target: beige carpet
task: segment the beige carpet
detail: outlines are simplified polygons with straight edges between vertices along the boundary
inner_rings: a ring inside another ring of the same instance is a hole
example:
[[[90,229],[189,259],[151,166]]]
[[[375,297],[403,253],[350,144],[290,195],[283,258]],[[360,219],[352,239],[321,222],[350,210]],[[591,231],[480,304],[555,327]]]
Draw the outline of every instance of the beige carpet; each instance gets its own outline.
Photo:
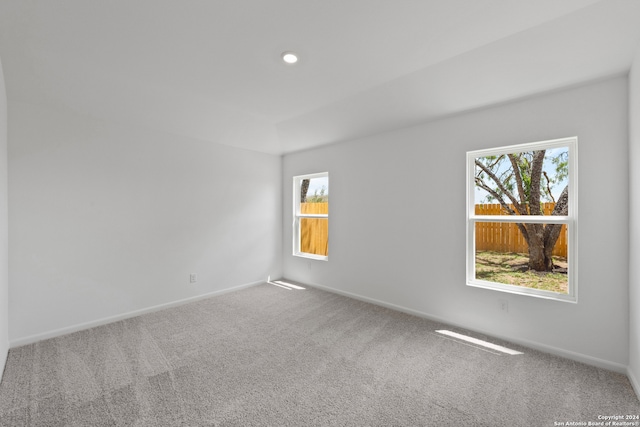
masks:
[[[435,329],[453,329],[429,321],[315,289],[289,290],[267,284],[10,350],[0,391],[0,426],[494,426],[554,426],[554,422],[579,422],[598,421],[598,416],[640,414],[640,405],[625,376],[494,340],[488,340],[525,353],[514,357],[436,334]]]

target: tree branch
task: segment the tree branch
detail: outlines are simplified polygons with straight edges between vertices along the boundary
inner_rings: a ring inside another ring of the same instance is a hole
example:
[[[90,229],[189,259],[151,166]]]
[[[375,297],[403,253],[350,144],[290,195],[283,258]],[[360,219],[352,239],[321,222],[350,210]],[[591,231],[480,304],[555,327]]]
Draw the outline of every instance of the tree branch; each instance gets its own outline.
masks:
[[[495,190],[491,188],[480,178],[476,177],[475,180],[477,186],[483,189],[491,194],[492,196],[498,200],[503,209],[509,213],[509,215],[516,215],[516,213],[500,196]]]
[[[529,208],[531,215],[542,215],[540,204],[541,193],[540,190],[540,184],[543,164],[546,150],[533,151],[533,156],[531,170],[531,186],[529,200]]]
[[[566,216],[568,213],[568,186],[565,186],[562,192],[557,201],[553,211],[552,211],[551,215],[562,216]]]
[[[545,248],[548,252],[548,256],[550,256],[562,230],[562,224],[547,224],[544,229],[543,239]],[[564,216],[568,214],[568,186],[565,186],[557,202],[551,215],[560,216]]]
[[[551,191],[550,184],[550,180],[546,171],[543,171],[543,174],[546,180],[546,186],[547,192],[553,203],[557,202],[556,201]]]
[[[518,207],[518,202],[510,191],[506,189],[498,177],[488,168],[481,162],[476,159],[475,164],[481,168],[496,184],[499,188],[510,200],[514,206]],[[493,192],[494,196],[498,198],[503,205],[504,203],[501,196],[497,195],[497,192]]]
[[[522,215],[526,215],[526,196],[524,190],[521,173],[519,166],[516,159],[515,155],[509,154],[508,156],[511,162],[514,172],[514,176],[516,180],[518,192],[520,199],[521,203],[515,205],[518,210]]]

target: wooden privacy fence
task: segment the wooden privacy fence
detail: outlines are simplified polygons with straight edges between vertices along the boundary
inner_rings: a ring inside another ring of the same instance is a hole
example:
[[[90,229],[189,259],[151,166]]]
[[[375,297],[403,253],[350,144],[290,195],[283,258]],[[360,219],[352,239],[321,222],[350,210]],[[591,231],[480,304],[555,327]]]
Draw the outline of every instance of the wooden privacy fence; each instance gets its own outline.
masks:
[[[528,253],[528,246],[522,234],[515,223],[487,222],[477,222],[475,225],[476,251],[487,251],[517,253]],[[558,239],[552,253],[555,256],[567,258],[567,226],[563,225]],[[503,210],[500,204],[476,204],[475,209],[475,215],[508,215]],[[544,215],[550,215],[555,207],[555,203],[542,203]],[[526,216],[523,216],[523,223],[526,223]],[[549,217],[551,222],[553,217]]]
[[[300,225],[300,248],[301,252],[326,256],[328,255],[328,218],[301,218]],[[300,212],[303,214],[328,214],[328,202],[321,203],[300,203]]]
[[[476,237],[476,250],[485,251],[520,253],[528,253],[528,245],[515,223],[485,222],[477,222],[475,231]],[[328,218],[302,218],[300,222],[300,248],[301,252],[326,256],[328,252]],[[321,203],[300,203],[300,209],[302,214],[328,214],[328,202]],[[567,258],[567,232],[566,225],[563,225],[560,235],[553,251],[554,256]],[[476,215],[506,215],[499,204],[477,204],[475,208]],[[543,214],[550,216],[555,206],[555,203],[543,203]],[[527,217],[523,217],[524,223]]]

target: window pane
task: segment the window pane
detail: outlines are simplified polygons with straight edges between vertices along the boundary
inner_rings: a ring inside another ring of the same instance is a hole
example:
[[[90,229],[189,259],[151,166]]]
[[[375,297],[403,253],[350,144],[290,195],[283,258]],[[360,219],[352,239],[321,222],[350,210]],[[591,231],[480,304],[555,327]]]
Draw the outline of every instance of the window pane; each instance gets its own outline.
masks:
[[[328,176],[327,176],[308,179],[303,179],[301,182],[301,203],[312,204],[328,204],[329,188]],[[326,212],[307,212],[301,211],[301,213],[328,213]]]
[[[327,256],[328,254],[328,218],[300,218],[300,252],[318,255]]]
[[[504,284],[544,290],[566,294],[568,293],[568,239],[567,226],[562,224],[537,224],[527,223],[523,224],[492,222],[476,222],[475,227],[475,279]],[[529,236],[528,243],[525,237],[525,233]]]
[[[475,211],[477,215],[568,215],[568,199],[569,147],[560,147],[541,150],[516,152],[490,156],[476,157],[474,161],[475,186],[474,191]]]
[[[293,229],[293,255],[320,260],[328,260],[328,245],[329,181],[328,172],[323,172],[293,177],[294,187],[294,211],[295,219]]]

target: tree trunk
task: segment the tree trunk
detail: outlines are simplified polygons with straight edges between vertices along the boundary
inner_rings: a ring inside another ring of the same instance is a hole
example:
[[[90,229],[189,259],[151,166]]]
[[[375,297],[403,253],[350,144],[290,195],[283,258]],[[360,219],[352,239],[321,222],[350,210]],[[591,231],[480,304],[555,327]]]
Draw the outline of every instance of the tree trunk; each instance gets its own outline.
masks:
[[[537,271],[553,271],[553,259],[552,254],[553,250],[553,246],[546,246],[543,241],[537,239],[537,232],[532,234],[536,234],[535,243],[529,245],[529,269]],[[542,228],[542,224],[536,224],[536,226]]]
[[[553,271],[553,250],[562,230],[562,224],[527,224],[527,231],[529,250],[529,268],[538,271]],[[568,187],[565,187],[556,204],[552,215],[567,215],[568,211]]]
[[[301,183],[301,196],[300,203],[306,203],[306,199],[310,181],[309,179],[303,179]]]
[[[528,238],[529,260],[529,269],[537,271],[549,271],[548,266],[548,261],[545,256],[544,233],[544,224],[526,224]]]

